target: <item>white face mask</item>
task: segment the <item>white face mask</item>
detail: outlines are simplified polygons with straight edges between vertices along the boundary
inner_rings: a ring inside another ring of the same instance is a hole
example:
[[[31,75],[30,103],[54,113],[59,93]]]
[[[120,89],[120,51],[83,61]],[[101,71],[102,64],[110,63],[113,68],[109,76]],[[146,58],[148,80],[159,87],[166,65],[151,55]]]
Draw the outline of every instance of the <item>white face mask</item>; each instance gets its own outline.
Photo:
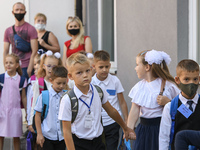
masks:
[[[43,31],[41,30],[45,30],[46,25],[44,24],[35,24],[35,28],[38,30]]]

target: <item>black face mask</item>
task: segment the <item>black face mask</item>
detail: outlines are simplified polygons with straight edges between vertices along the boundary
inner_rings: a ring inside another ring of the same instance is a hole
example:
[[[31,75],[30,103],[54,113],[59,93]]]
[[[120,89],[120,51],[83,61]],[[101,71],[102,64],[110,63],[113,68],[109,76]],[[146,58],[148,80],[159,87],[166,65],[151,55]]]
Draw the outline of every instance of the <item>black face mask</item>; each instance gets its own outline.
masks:
[[[23,14],[18,14],[14,13],[15,17],[18,21],[21,21],[24,17],[25,13]]]
[[[80,29],[70,29],[68,30],[71,35],[77,35],[80,31]]]

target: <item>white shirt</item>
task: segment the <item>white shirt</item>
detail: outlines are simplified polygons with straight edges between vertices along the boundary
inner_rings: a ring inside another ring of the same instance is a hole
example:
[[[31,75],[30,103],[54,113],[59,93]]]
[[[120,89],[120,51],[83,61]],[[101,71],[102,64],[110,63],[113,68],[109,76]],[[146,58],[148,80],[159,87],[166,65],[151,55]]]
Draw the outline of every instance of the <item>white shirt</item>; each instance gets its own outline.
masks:
[[[39,94],[40,96],[39,85],[38,81],[37,79],[33,87],[33,101],[32,102],[31,111],[29,119],[30,124],[32,125],[32,122],[34,114],[34,108],[36,104]],[[50,88],[52,84],[44,79],[47,89],[49,89]]]
[[[92,78],[92,84],[100,86],[102,90],[103,89],[106,90],[109,96],[108,95],[108,100],[110,103],[119,113],[121,116],[121,109],[119,104],[119,100],[118,99],[117,94],[120,93],[124,92],[124,90],[120,81],[117,77],[110,74],[108,74],[108,76],[104,81],[100,81],[95,74]],[[107,113],[102,107],[102,112],[103,126],[107,126],[115,122]]]
[[[171,102],[170,102],[166,104],[164,108],[161,120],[159,136],[159,150],[168,150],[170,138],[171,126],[171,119],[170,110]],[[189,105],[187,103],[188,100],[184,97],[183,98],[182,94],[179,94],[179,98],[183,105],[184,104],[188,109],[189,107]],[[192,103],[193,110],[195,110],[199,97],[197,93],[193,99],[192,98],[193,104]]]
[[[64,92],[62,91],[58,93],[54,91],[55,90],[51,87],[50,86],[49,93],[49,107],[48,112],[46,117],[43,121],[41,125],[42,132],[43,136],[47,138],[47,139],[54,140],[58,140],[60,141],[64,139],[61,132],[60,125],[60,120],[59,122],[58,118],[60,99],[61,97]],[[34,109],[35,111],[42,112],[42,94],[39,95],[38,100]]]
[[[71,130],[72,134],[75,134],[78,138],[83,139],[91,140],[101,135],[103,131],[103,128],[101,122],[101,112],[102,104],[105,104],[107,101],[107,93],[102,89],[104,93],[104,94],[102,102],[96,89],[92,84],[94,95],[93,100],[90,108],[92,116],[93,116],[92,124],[92,128],[85,128],[84,126],[85,120],[85,116],[89,114],[89,110],[87,106],[81,101],[79,99],[80,98],[86,103],[89,105],[91,100],[92,94],[92,90],[91,85],[87,94],[88,95],[83,94],[75,85],[74,88],[74,92],[77,98],[78,98],[78,112],[75,120],[72,124],[71,126]],[[72,117],[71,102],[67,94],[61,99],[59,114],[58,119],[61,120],[67,121],[71,121]]]
[[[138,82],[131,90],[129,94],[129,97],[132,98],[132,102],[140,106],[140,117],[148,118],[152,118],[161,117],[162,115],[163,107],[158,104],[157,101],[157,96],[159,95],[162,81],[161,78],[158,78],[153,81],[149,82],[148,82],[144,79]],[[166,81],[165,86],[165,91],[164,89],[163,95],[166,96],[170,99],[172,99],[180,93],[180,91],[178,87],[173,83],[168,81]]]
[[[33,96],[33,86],[36,80],[31,80],[31,79],[30,77],[28,81],[27,96],[27,115],[28,125],[31,125],[30,121],[31,107],[31,103]]]

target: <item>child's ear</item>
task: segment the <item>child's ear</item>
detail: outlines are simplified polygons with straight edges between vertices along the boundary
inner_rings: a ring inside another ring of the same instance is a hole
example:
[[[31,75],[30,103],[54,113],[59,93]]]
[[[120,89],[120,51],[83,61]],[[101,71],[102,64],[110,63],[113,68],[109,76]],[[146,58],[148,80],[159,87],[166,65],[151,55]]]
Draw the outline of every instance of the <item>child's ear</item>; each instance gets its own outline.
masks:
[[[70,73],[68,73],[68,78],[71,80],[73,80],[72,74]]]
[[[53,79],[51,78],[49,78],[49,80],[52,84]]]
[[[45,69],[45,65],[43,63],[43,69]]]
[[[180,84],[180,80],[178,76],[175,76],[175,82],[178,84]]]
[[[145,70],[148,71],[152,68],[151,67],[148,63],[146,66],[145,64]]]

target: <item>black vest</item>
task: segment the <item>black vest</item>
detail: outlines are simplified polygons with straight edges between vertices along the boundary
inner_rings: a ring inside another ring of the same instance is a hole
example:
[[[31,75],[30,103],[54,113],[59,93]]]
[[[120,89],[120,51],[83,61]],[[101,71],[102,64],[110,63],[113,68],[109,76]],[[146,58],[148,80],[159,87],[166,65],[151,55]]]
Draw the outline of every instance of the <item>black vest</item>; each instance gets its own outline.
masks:
[[[178,110],[177,113],[175,117],[174,135],[173,141],[172,144],[172,150],[174,150],[174,142],[176,133],[182,130],[200,130],[200,99],[199,97],[195,110],[188,119],[183,116]],[[178,103],[178,107],[183,103],[179,100]]]

